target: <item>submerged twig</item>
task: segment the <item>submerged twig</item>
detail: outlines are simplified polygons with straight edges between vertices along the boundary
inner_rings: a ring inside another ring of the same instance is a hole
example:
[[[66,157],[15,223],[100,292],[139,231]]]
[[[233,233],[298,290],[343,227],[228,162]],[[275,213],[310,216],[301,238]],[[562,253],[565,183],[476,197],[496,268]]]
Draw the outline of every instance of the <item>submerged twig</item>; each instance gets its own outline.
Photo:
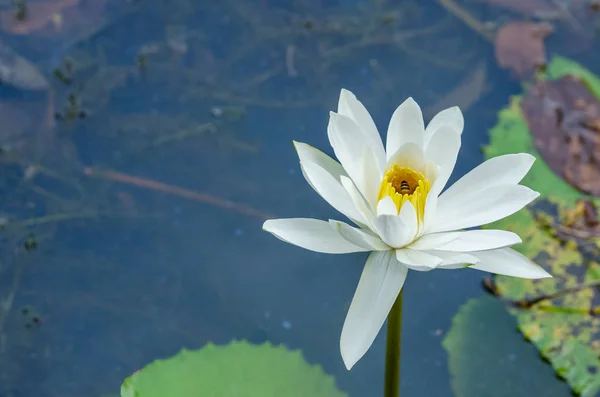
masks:
[[[85,167],[83,171],[86,176],[101,178],[136,186],[164,192],[181,197],[209,204],[243,214],[265,220],[274,217],[253,208],[246,204],[237,203],[215,196],[190,190],[156,181],[113,171],[108,171],[100,170],[88,167]]]
[[[483,281],[483,286],[485,290],[509,304],[522,309],[529,309],[543,301],[558,298],[562,296],[589,288],[600,287],[600,280],[596,280],[589,282],[580,284],[555,291],[551,293],[541,294],[530,298],[526,298],[515,300],[504,297],[498,288],[495,282],[489,278],[485,278]],[[589,309],[556,307],[558,306],[545,305],[540,307],[541,310],[548,310],[563,311],[577,313],[581,313],[593,315],[600,315],[600,306],[593,307]]]
[[[555,222],[549,217],[544,216],[543,213],[537,213],[533,216],[537,222],[544,227],[552,229],[554,231],[574,238],[587,240],[595,238],[600,238],[600,232],[589,230],[584,230],[578,229]]]
[[[18,259],[17,262],[15,272],[13,277],[13,281],[11,289],[8,296],[0,303],[0,336],[2,333],[7,319],[10,313],[20,282],[23,269],[23,265],[22,260]]]
[[[13,303],[20,285],[22,275],[24,266],[24,262],[23,255],[28,251],[35,249],[37,243],[29,237],[17,253],[12,285],[9,293],[7,297],[0,301],[0,336],[3,335],[3,331],[8,317],[12,309]]]
[[[295,66],[295,54],[296,48],[293,44],[289,44],[286,48],[286,52],[285,61],[287,73],[289,77],[296,77],[298,76],[298,72]]]
[[[40,225],[49,223],[65,221],[70,220],[92,218],[99,216],[99,212],[95,211],[81,211],[79,212],[74,212],[60,213],[43,216],[34,218],[26,219],[18,221],[14,221],[9,224],[9,227],[28,227]]]
[[[481,36],[487,40],[493,42],[494,38],[494,34],[489,31],[483,24],[476,19],[467,11],[457,4],[452,0],[437,0],[439,4],[448,10],[452,14],[463,21],[465,24]]]
[[[172,134],[162,136],[154,140],[154,146],[158,146],[168,142],[177,141],[191,136],[200,135],[206,133],[215,133],[217,129],[216,125],[212,122],[208,122],[202,124],[196,125],[190,128],[183,129],[176,132]]]

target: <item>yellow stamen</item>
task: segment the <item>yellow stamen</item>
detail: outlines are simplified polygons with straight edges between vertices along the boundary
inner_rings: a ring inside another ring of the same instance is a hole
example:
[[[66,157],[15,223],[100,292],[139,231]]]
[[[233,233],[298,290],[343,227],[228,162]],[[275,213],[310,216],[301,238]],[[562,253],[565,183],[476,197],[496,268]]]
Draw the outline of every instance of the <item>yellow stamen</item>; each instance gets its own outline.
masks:
[[[391,197],[399,212],[403,204],[407,201],[411,202],[416,211],[419,224],[423,222],[426,198],[431,186],[429,181],[423,174],[412,169],[394,165],[384,173],[383,180],[380,187],[378,201],[387,196]]]

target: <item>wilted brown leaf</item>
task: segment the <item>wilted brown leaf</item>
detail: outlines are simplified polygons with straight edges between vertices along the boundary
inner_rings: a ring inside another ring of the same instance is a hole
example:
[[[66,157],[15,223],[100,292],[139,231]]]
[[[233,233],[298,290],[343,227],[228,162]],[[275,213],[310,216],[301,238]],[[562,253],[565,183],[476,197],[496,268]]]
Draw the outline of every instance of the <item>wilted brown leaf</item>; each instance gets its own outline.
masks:
[[[499,66],[510,69],[518,78],[526,78],[530,76],[533,71],[546,65],[546,57],[543,39],[552,32],[552,26],[547,23],[519,22],[512,21],[506,24],[500,28],[495,38],[495,55]]]
[[[600,102],[589,90],[584,83],[574,76],[566,76],[556,80],[539,82],[531,86],[521,104],[521,108],[533,137],[535,146],[552,170],[563,177],[567,182],[584,193],[600,197]]]
[[[561,52],[579,52],[588,50],[593,46],[596,29],[595,18],[593,11],[600,3],[598,0],[571,0],[567,1],[551,0],[479,0],[492,6],[519,14],[523,17],[540,21],[551,22],[556,26],[565,27],[566,29],[559,37],[560,47],[565,46]]]

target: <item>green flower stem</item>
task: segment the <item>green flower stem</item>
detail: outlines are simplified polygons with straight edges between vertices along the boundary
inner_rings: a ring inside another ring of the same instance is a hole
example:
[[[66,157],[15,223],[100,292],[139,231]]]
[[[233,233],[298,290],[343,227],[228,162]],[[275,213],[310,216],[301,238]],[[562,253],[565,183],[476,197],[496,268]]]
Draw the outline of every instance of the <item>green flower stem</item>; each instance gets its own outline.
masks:
[[[402,318],[402,299],[403,291],[400,292],[388,316],[387,332],[386,351],[385,379],[384,382],[384,397],[399,397],[400,372],[401,344]]]

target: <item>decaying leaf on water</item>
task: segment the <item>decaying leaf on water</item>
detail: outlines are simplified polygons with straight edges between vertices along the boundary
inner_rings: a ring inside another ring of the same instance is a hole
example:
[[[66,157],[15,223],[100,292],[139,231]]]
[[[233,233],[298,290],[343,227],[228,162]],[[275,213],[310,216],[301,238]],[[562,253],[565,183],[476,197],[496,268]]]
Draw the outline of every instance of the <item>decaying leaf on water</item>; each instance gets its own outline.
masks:
[[[510,11],[528,19],[553,23],[560,27],[562,26],[566,27],[565,34],[559,37],[565,39],[564,46],[564,50],[571,51],[581,51],[587,49],[593,45],[595,33],[595,25],[593,13],[594,6],[593,3],[597,0],[571,0],[567,1],[563,0],[478,0],[481,2],[487,3],[502,11]]]
[[[562,176],[567,182],[584,193],[596,196],[600,196],[600,102],[590,91],[583,81],[573,76],[566,76],[556,80],[538,82],[530,87],[522,102],[521,107],[530,131],[534,138],[535,145],[545,161],[557,174]]]
[[[497,33],[494,42],[496,60],[501,67],[510,69],[516,76],[523,79],[530,77],[533,72],[538,69],[545,66],[547,61],[544,40],[552,31],[552,26],[547,23],[539,23],[511,21],[502,26]]]
[[[582,199],[577,201],[575,208],[563,212],[561,218],[561,224],[574,230],[598,234],[600,235],[600,223],[598,219],[598,212],[596,204],[590,200]]]
[[[442,110],[458,105],[463,112],[467,111],[470,107],[476,103],[486,90],[487,74],[487,67],[485,62],[481,60],[469,74],[458,83],[456,87],[442,97],[434,104],[425,108],[423,112],[425,118],[429,119]]]
[[[516,301],[548,295],[582,284],[600,280],[600,265],[597,260],[600,255],[600,238],[589,232],[594,230],[594,211],[587,204],[580,201],[589,199],[569,184],[551,169],[544,156],[540,158],[537,146],[534,142],[536,135],[530,131],[522,110],[523,97],[514,97],[510,105],[499,113],[499,122],[490,132],[490,143],[485,152],[487,157],[517,152],[529,152],[539,158],[522,183],[540,192],[542,197],[537,208],[526,209],[489,227],[496,228],[502,227],[518,233],[523,239],[523,243],[516,247],[522,253],[533,259],[551,273],[555,278],[540,281],[498,276],[494,278],[497,290],[504,298]],[[508,309],[517,318],[520,330],[552,365],[560,377],[564,378],[575,392],[583,396],[594,396],[600,389],[600,316],[592,314],[594,308],[600,306],[600,288],[584,288],[559,296],[542,300],[528,308],[512,306]],[[556,56],[548,66],[548,80],[560,80],[566,76],[576,76],[592,89],[593,95],[600,96],[600,79],[576,63]],[[571,228],[570,232],[562,235],[547,225],[557,225],[556,229]],[[588,232],[586,238],[574,237],[572,230]],[[547,220],[542,224],[539,219]]]
[[[30,62],[18,54],[12,49],[0,40],[0,83],[5,84],[9,84],[23,90],[49,90],[49,83],[40,71]]]

